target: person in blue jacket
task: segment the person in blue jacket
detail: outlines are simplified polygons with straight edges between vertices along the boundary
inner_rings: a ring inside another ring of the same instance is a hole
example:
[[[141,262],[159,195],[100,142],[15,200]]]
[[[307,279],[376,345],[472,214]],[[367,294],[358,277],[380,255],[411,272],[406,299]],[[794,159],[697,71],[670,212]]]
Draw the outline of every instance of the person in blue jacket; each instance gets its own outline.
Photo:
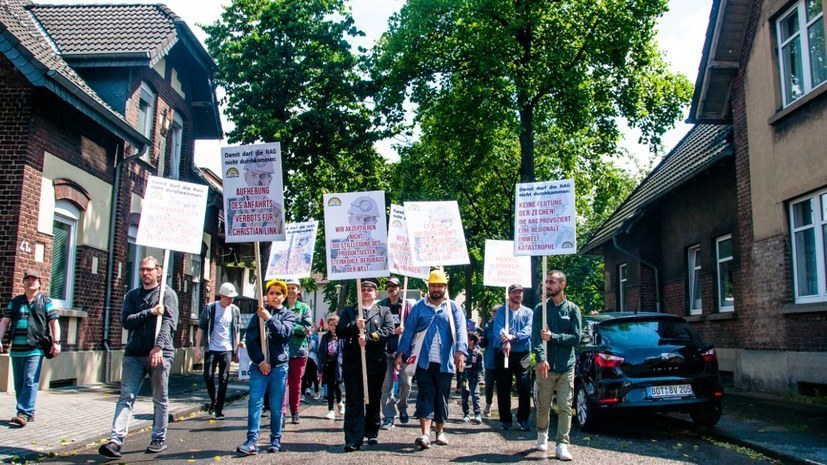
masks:
[[[415,336],[424,330],[424,338],[417,358],[416,378],[418,386],[416,405],[416,416],[420,419],[421,435],[414,443],[421,449],[430,448],[430,429],[433,421],[436,435],[436,443],[440,445],[448,445],[448,440],[444,430],[444,425],[448,417],[448,400],[454,373],[458,370],[463,372],[468,350],[465,317],[462,311],[446,296],[448,279],[442,270],[435,270],[430,273],[428,281],[429,293],[413,307],[406,323],[402,338],[398,346],[396,361],[397,368],[401,368],[411,354]]]
[[[282,423],[282,405],[284,398],[288,369],[289,353],[288,344],[293,332],[296,319],[292,311],[283,305],[287,292],[286,282],[279,280],[272,280],[266,283],[266,307],[259,306],[256,318],[251,318],[246,334],[246,345],[251,363],[250,368],[250,384],[248,406],[247,440],[237,448],[237,452],[246,455],[254,455],[258,453],[258,439],[261,415],[265,392],[269,388],[269,403],[272,414],[270,425],[270,440],[267,452],[277,452],[281,450]],[[268,358],[262,351],[260,335],[259,318],[264,321]]]
[[[513,283],[508,289],[509,298],[508,305],[501,306],[494,317],[494,339],[496,375],[496,387],[501,429],[506,430],[512,428],[511,396],[512,380],[516,379],[518,402],[516,419],[521,431],[530,431],[529,421],[531,393],[530,362],[533,311],[522,304],[523,298],[523,286]],[[508,317],[508,329],[504,326]],[[509,367],[504,366],[507,358]]]

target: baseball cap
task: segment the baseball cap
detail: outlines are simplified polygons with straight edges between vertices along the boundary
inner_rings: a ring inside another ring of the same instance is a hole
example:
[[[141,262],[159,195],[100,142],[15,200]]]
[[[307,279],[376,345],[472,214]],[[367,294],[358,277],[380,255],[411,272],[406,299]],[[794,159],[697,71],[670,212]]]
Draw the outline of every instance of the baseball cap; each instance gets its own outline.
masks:
[[[522,285],[518,284],[513,284],[509,286],[508,291],[509,293],[513,291],[522,291],[524,290]]]
[[[400,285],[400,281],[398,278],[394,277],[390,277],[386,282],[386,286],[391,285],[393,285],[399,287]]]
[[[35,277],[39,279],[41,279],[41,273],[38,271],[34,269],[26,269],[24,272],[24,276],[23,278],[25,279],[29,277]]]
[[[226,282],[221,285],[219,291],[219,295],[229,297],[234,297],[238,296],[235,286],[232,283]]]

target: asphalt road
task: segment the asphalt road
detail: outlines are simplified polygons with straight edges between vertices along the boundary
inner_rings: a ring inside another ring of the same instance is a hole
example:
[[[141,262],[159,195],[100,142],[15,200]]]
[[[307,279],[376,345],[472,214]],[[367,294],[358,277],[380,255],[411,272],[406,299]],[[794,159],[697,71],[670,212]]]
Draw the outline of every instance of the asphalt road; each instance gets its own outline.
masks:
[[[479,426],[452,420],[446,428],[451,445],[443,446],[433,445],[429,450],[419,451],[413,444],[420,431],[416,420],[388,431],[381,431],[378,446],[365,446],[362,451],[343,453],[342,418],[333,421],[322,418],[328,411],[320,400],[303,405],[301,424],[295,425],[288,423],[283,434],[284,451],[276,454],[261,453],[257,456],[241,457],[234,449],[246,439],[246,398],[225,408],[226,420],[217,421],[204,414],[171,424],[168,434],[169,449],[159,454],[147,454],[143,452],[150,440],[149,431],[135,432],[126,439],[123,458],[110,463],[149,463],[180,464],[203,463],[288,463],[292,465],[307,464],[364,464],[369,461],[379,464],[482,463],[504,463],[540,461],[546,460],[546,453],[534,450],[536,432],[500,431],[496,416]],[[619,418],[608,421],[602,431],[594,434],[585,434],[573,427],[571,451],[577,464],[674,464],[683,463],[740,465],[745,464],[768,464],[772,461],[750,450],[718,443],[682,424],[659,416],[651,416]],[[42,462],[55,464],[104,463],[106,459],[97,454],[97,443],[61,456],[49,458]],[[461,413],[457,399],[452,397],[451,414]],[[266,444],[269,429],[265,418],[261,444]],[[552,446],[549,460],[555,460]]]

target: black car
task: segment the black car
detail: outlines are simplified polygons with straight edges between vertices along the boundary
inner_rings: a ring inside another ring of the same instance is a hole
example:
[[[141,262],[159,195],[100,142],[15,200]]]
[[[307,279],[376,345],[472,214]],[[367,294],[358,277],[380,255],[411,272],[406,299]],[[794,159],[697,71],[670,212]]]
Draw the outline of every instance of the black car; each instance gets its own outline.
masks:
[[[590,430],[599,424],[601,417],[614,412],[651,411],[676,411],[689,413],[697,426],[712,426],[720,420],[723,391],[715,349],[711,344],[704,342],[698,333],[682,318],[671,314],[644,312],[615,312],[583,316],[583,336],[576,352],[574,405],[577,422],[581,430]]]

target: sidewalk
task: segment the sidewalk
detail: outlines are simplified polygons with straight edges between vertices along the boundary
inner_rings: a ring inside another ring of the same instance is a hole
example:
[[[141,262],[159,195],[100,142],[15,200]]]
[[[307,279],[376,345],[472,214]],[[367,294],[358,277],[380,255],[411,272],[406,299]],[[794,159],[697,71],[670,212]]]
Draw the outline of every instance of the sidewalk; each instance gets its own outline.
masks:
[[[119,393],[119,384],[106,385],[92,385],[58,389],[38,392],[36,419],[24,428],[10,428],[8,422],[15,413],[15,395],[0,392],[0,462],[18,461],[15,457],[22,459],[34,459],[39,456],[77,448],[108,437]],[[175,420],[184,418],[204,408],[209,399],[201,374],[171,376],[169,383],[169,412]],[[136,401],[130,428],[131,433],[151,426],[153,409],[150,385],[148,379],[142,385],[140,394]],[[230,382],[227,395],[228,402],[246,395],[248,391],[247,382]]]
[[[737,391],[729,388],[725,396],[723,417],[716,427],[698,431],[701,435],[713,437],[717,440],[746,446],[786,463],[827,464],[827,406],[804,403],[767,395]],[[10,429],[6,417],[11,418],[14,412],[15,400],[13,395],[0,393],[0,461],[8,462],[14,457],[33,459],[42,454],[46,455],[76,448],[107,438],[119,390],[117,385],[93,385],[39,392],[37,403],[37,420],[23,429]],[[189,375],[174,375],[170,377],[170,414],[177,419],[185,418],[204,408],[208,399],[201,374]],[[149,393],[149,384],[145,383],[137,401],[130,431],[136,431],[152,425],[152,399]],[[247,394],[247,384],[243,382],[231,382],[228,391],[228,400],[238,399]],[[687,416],[683,415],[680,420],[686,422]]]

